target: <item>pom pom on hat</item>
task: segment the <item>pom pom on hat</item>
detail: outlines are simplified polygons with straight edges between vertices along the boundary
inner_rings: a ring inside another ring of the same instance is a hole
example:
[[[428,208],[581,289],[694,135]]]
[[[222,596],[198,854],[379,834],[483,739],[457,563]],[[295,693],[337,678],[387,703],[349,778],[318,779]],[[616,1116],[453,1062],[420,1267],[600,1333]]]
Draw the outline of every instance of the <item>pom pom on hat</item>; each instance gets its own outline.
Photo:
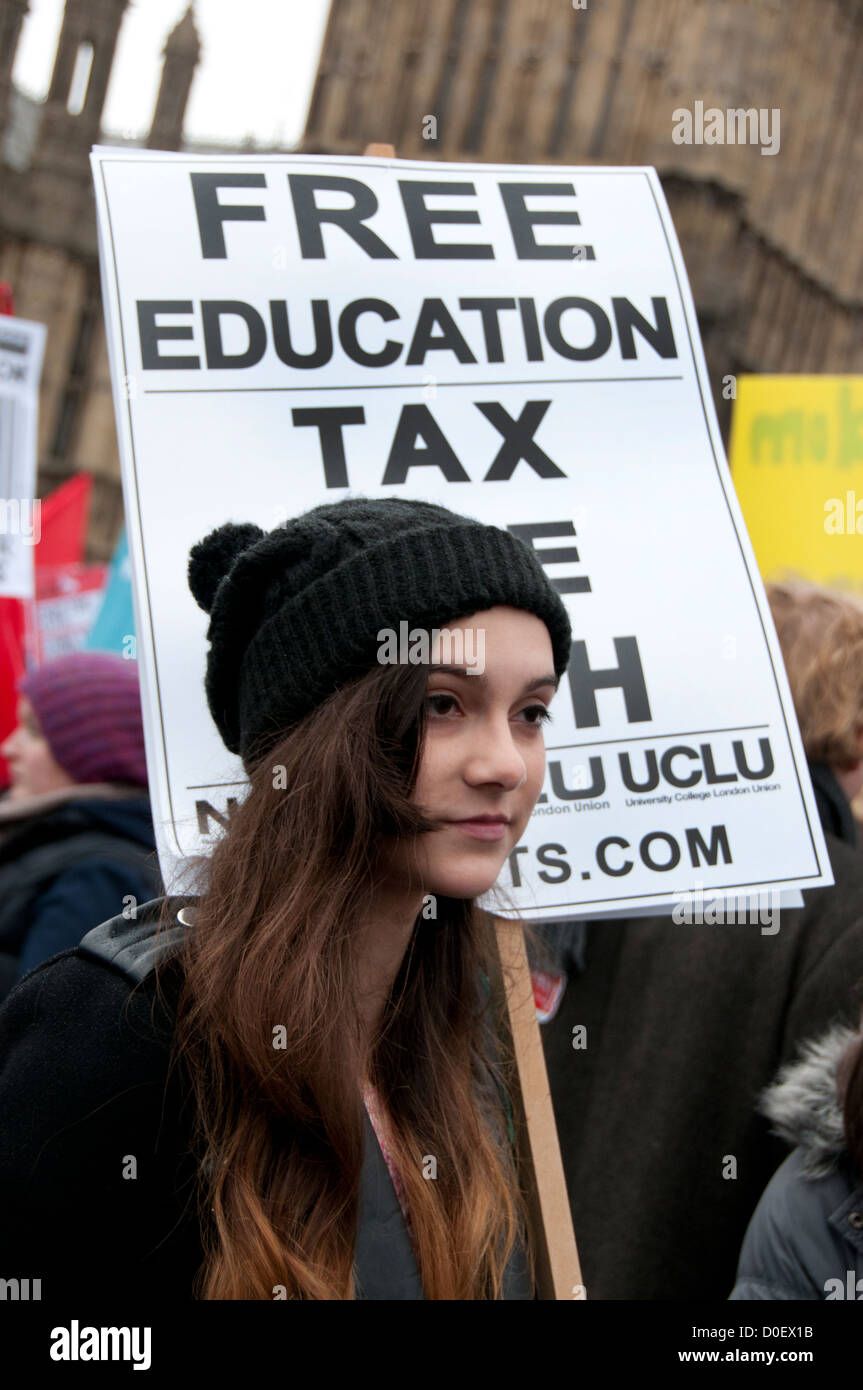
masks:
[[[216,528],[192,547],[189,556],[187,575],[189,587],[198,605],[209,615],[220,582],[230,570],[236,557],[264,538],[265,533],[257,524],[227,522]]]

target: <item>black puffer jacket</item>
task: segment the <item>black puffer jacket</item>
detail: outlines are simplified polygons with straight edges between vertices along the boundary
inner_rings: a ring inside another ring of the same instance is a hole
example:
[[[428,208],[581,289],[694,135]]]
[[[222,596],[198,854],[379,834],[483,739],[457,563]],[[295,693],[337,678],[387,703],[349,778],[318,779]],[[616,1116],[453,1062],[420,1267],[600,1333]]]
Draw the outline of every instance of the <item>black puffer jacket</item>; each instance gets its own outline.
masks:
[[[836,1092],[836,1068],[843,1051],[858,1035],[851,1029],[839,1024],[805,1046],[800,1059],[786,1067],[765,1094],[759,1108],[783,1139],[796,1146],[769,1182],[747,1229],[731,1300],[863,1300],[863,1177],[855,1168],[846,1150],[842,1115]]]
[[[160,950],[168,964],[160,973],[164,1004],[155,988],[153,928],[164,899],[139,906],[135,923],[118,916],[89,932],[81,944],[37,968],[14,988],[0,1011],[0,1268],[5,1278],[42,1278],[42,1301],[111,1300],[121,1288],[125,1301],[188,1301],[203,1255],[193,1198],[196,1170],[189,1156],[191,1127],[190,1099],[171,1060],[172,1014],[181,980],[170,951],[184,930],[176,915],[195,898],[171,898],[174,923]],[[424,1299],[421,1280],[393,1183],[368,1117],[355,1262],[360,1296],[369,1299]],[[516,1248],[503,1280],[506,1299],[531,1299],[523,1248]]]

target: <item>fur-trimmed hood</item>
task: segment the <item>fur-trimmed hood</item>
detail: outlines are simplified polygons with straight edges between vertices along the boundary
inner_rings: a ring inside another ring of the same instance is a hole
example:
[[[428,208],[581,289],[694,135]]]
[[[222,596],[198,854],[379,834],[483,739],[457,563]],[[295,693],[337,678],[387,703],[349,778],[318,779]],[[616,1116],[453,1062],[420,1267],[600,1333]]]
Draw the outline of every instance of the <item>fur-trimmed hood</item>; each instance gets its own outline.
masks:
[[[758,1105],[759,1111],[771,1121],[775,1132],[793,1147],[801,1147],[803,1151],[803,1172],[807,1177],[824,1177],[834,1169],[837,1159],[846,1149],[842,1110],[837,1092],[837,1066],[845,1050],[860,1037],[858,1031],[843,1024],[835,1024],[826,1032],[804,1044],[797,1059],[783,1066],[773,1083],[763,1092]]]

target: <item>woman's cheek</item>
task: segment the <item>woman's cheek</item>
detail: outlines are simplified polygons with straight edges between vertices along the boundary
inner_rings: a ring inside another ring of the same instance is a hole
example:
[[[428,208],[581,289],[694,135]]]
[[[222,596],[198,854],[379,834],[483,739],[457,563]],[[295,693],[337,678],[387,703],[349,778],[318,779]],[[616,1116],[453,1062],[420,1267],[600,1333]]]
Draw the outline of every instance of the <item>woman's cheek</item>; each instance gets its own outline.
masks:
[[[413,799],[418,806],[433,807],[436,803],[438,789],[445,778],[444,751],[435,735],[437,731],[431,723],[426,735],[422,757],[415,784]]]
[[[541,793],[545,778],[546,766],[546,756],[544,744],[543,741],[537,750],[528,764],[528,773],[527,786],[530,790],[530,805],[528,816],[532,811]]]

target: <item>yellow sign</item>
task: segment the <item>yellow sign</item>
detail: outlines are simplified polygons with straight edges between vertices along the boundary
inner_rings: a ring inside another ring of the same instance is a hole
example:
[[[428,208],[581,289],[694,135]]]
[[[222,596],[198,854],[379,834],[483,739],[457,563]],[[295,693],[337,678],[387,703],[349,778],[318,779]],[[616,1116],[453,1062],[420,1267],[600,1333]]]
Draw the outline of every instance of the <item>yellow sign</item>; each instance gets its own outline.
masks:
[[[730,459],[733,480],[763,579],[778,580],[796,575],[836,590],[863,591],[863,376],[783,376],[739,376],[732,425]]]

